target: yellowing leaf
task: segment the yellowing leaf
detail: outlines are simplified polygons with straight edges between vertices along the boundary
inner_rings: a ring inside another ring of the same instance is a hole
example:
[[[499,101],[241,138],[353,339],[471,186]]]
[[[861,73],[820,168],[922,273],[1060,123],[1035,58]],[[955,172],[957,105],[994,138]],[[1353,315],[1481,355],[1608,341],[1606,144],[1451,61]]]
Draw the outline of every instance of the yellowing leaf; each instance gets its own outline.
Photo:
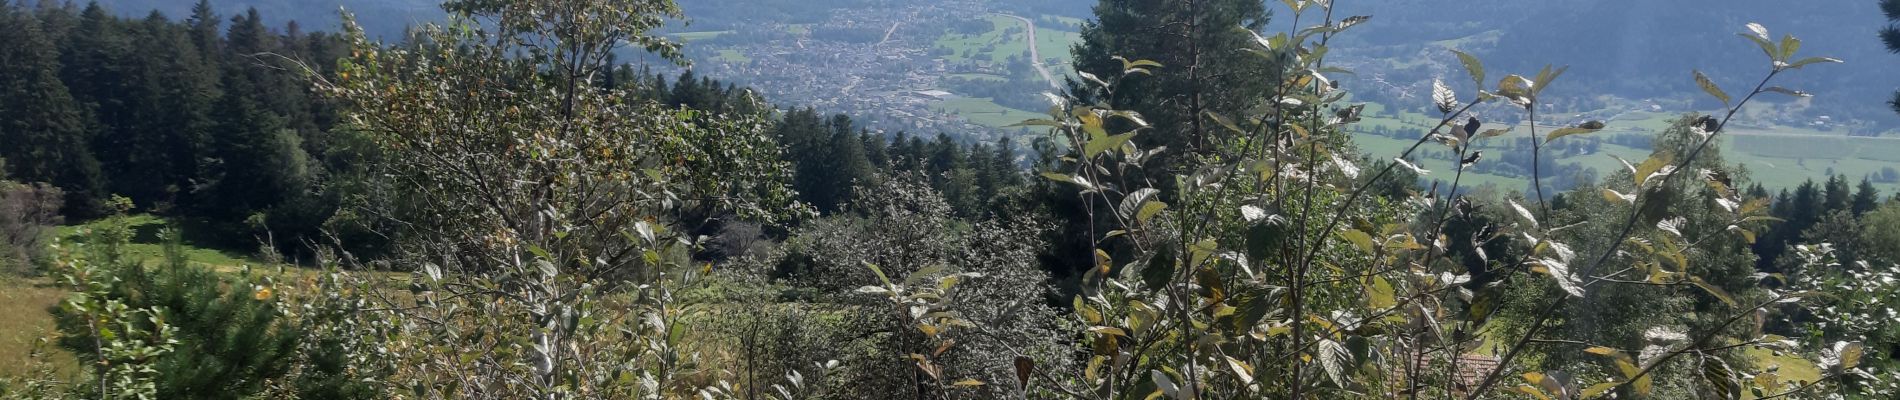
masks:
[[[1375,251],[1375,246],[1370,235],[1362,231],[1356,230],[1346,230],[1339,233],[1340,237],[1346,240],[1362,251],[1369,254]]]
[[[1731,103],[1731,97],[1708,77],[1698,70],[1693,72],[1697,84],[1707,93],[1721,101],[1725,106]]]

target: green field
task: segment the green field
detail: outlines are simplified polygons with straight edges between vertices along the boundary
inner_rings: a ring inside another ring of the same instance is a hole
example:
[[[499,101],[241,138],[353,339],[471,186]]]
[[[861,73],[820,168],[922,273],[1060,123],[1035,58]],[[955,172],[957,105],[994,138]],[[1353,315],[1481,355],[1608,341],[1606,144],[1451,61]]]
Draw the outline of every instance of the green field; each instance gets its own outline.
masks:
[[[752,59],[736,49],[721,49],[713,59],[714,60],[720,62],[732,64],[738,64],[749,63]]]
[[[946,77],[956,79],[994,81],[1000,82],[1009,80],[1007,78],[999,75],[978,73],[960,73],[956,74],[951,74]]]
[[[1748,172],[1749,179],[1772,190],[1794,187],[1809,179],[1825,180],[1829,171],[1855,180],[1888,167],[1900,167],[1900,139],[1851,137],[1804,128],[1776,127],[1769,128],[1736,126],[1718,142],[1727,164],[1743,166]],[[1648,157],[1650,150],[1603,143],[1600,153],[1557,158],[1558,163],[1577,163],[1586,168],[1595,168],[1601,177],[1625,168],[1610,155],[1637,162]],[[1631,112],[1609,122],[1609,128],[1591,135],[1606,137],[1619,134],[1651,134],[1667,128],[1676,114]],[[1427,130],[1438,122],[1437,118],[1406,111],[1396,116],[1370,117],[1355,125],[1355,131],[1366,132],[1378,127],[1394,130],[1408,129]],[[1353,137],[1361,152],[1376,160],[1385,160],[1395,157],[1414,142],[1414,138],[1394,138],[1368,134],[1360,134]],[[1512,190],[1527,187],[1529,179],[1468,172],[1463,179],[1470,187],[1494,182],[1502,189]],[[1421,160],[1421,166],[1433,171],[1429,178],[1450,180],[1454,160]],[[1481,140],[1474,148],[1494,155],[1500,149]],[[1883,193],[1900,193],[1900,184],[1876,184]],[[1367,114],[1384,114],[1385,106],[1368,103]],[[1528,125],[1520,125],[1510,135],[1528,135]],[[1540,134],[1555,127],[1538,126]]]
[[[943,58],[952,62],[962,62],[968,60],[983,60],[993,62],[1002,62],[1011,56],[1027,54],[1027,47],[1021,29],[1020,21],[1007,17],[995,15],[987,15],[982,17],[992,23],[992,30],[974,35],[947,33],[938,38],[934,44],[938,47],[949,49],[954,53]],[[1009,28],[1015,28],[1019,33],[1005,34]]]
[[[1040,55],[1045,59],[1040,61],[1053,60],[1055,64],[1067,64],[1073,61],[1070,51],[1070,46],[1081,41],[1081,37],[1079,33],[1046,28],[1038,25],[1036,46]]]
[[[716,38],[723,35],[728,34],[735,33],[735,31],[729,30],[721,31],[706,31],[684,32],[674,33],[669,36],[682,41],[689,42]]]
[[[26,361],[39,340],[56,335],[53,317],[47,312],[68,293],[51,278],[0,276],[0,376],[19,376],[33,372]],[[166,223],[157,217],[141,215],[126,218],[133,235],[123,249],[129,258],[149,264],[163,261],[163,243],[159,236]],[[246,255],[194,246],[187,243],[183,251],[190,263],[221,271],[234,272],[247,266],[262,267],[271,265]],[[78,364],[70,354],[57,348],[48,348],[46,353],[51,357],[48,362],[62,376],[76,371]],[[83,242],[87,231],[98,226],[96,222],[91,224],[58,227],[54,232],[63,243]]]
[[[973,123],[989,127],[999,128],[1019,123],[1025,120],[1037,118],[1047,118],[1047,116],[1039,113],[1012,109],[996,104],[988,98],[958,98],[934,103],[933,108],[939,111],[956,115],[966,119]]]

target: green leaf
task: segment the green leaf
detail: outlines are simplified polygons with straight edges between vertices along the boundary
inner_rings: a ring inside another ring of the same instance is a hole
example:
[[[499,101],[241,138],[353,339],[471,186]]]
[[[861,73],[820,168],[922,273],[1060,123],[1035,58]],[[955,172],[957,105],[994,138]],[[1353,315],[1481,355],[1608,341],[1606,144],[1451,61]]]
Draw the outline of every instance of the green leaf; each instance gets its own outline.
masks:
[[[1619,381],[1614,382],[1608,382],[1596,384],[1582,390],[1580,394],[1580,399],[1591,399],[1599,397],[1607,393],[1624,382]]]
[[[1719,100],[1726,106],[1731,103],[1731,97],[1709,78],[1703,73],[1698,70],[1693,72],[1696,83],[1700,86],[1702,90]]]
[[[1811,57],[1789,63],[1786,69],[1799,69],[1806,66],[1819,63],[1843,63],[1844,61],[1836,58],[1828,57]]]
[[[1539,224],[1533,213],[1523,206],[1518,203],[1514,200],[1507,200],[1507,203],[1523,218],[1529,222],[1530,226],[1534,228],[1539,226]]]
[[[1179,387],[1168,374],[1160,370],[1150,370],[1151,378],[1156,388],[1157,393],[1166,398],[1175,398],[1179,391]],[[1150,394],[1149,398],[1156,397]]]
[[[1707,282],[1699,277],[1692,277],[1690,279],[1690,283],[1703,290],[1724,303],[1730,307],[1737,307],[1738,305],[1733,296],[1719,287]]]
[[[1702,377],[1710,383],[1711,394],[1717,399],[1726,400],[1739,400],[1742,392],[1742,386],[1735,373],[1730,366],[1719,358],[1704,356],[1701,361],[1703,366]]]
[[[1365,253],[1370,254],[1376,250],[1375,246],[1370,235],[1362,231],[1354,229],[1339,232],[1340,237],[1346,240]]]
[[[1060,127],[1064,125],[1060,122],[1046,119],[1030,119],[1024,121],[1006,126],[1007,127],[1045,126],[1052,127]]]
[[[1350,383],[1347,379],[1345,372],[1345,364],[1350,356],[1347,349],[1341,343],[1328,339],[1323,339],[1319,342],[1318,351],[1318,359],[1327,376],[1339,387],[1350,387]]]
[[[1145,67],[1160,68],[1164,67],[1162,63],[1150,60],[1143,59],[1141,60],[1128,61],[1124,60],[1124,69],[1131,69],[1139,67]]]
[[[1231,120],[1217,113],[1210,111],[1204,112],[1208,117],[1219,125],[1229,130],[1239,134],[1246,134],[1249,133],[1239,127]]]
[[[1813,95],[1804,91],[1796,90],[1778,86],[1773,86],[1762,89],[1763,92],[1769,92],[1804,98],[1813,96]]]
[[[883,271],[877,265],[869,263],[863,264],[874,273],[881,283],[882,283],[887,287],[894,287],[893,283]]]
[[[1532,96],[1534,97],[1548,87],[1559,77],[1567,71],[1568,66],[1559,67],[1553,70],[1550,66],[1546,65],[1539,73],[1533,81],[1531,92]]]
[[[1269,216],[1250,226],[1246,234],[1246,242],[1248,258],[1256,262],[1264,261],[1272,255],[1272,251],[1280,247],[1284,238],[1284,227],[1276,216]]]
[[[1476,57],[1462,51],[1453,49],[1452,52],[1456,54],[1463,66],[1478,88],[1484,88],[1486,79],[1486,73],[1481,61]]]
[[[1277,303],[1276,298],[1268,294],[1251,294],[1242,299],[1236,313],[1237,317],[1235,331],[1245,332],[1263,321]]]
[[[1160,193],[1159,189],[1149,188],[1141,188],[1130,193],[1122,198],[1116,208],[1117,216],[1125,220],[1134,220],[1144,205]]]
[[[1056,182],[1070,183],[1074,180],[1070,175],[1051,172],[1044,172],[1039,175]]]
[[[1602,129],[1590,129],[1582,127],[1567,127],[1555,130],[1547,134],[1546,144],[1550,143],[1559,138],[1572,135],[1592,133],[1600,131]]]
[[[1801,41],[1791,34],[1785,34],[1780,43],[1779,49],[1779,60],[1790,60],[1798,51],[1802,45]]]
[[[1761,36],[1756,36],[1745,33],[1738,33],[1739,36],[1746,38],[1756,43],[1764,53],[1768,57],[1773,61],[1780,61],[1777,57],[1779,53],[1774,44],[1765,37]],[[1760,26],[1757,24],[1750,24],[1754,26]]]
[[[1670,166],[1671,162],[1670,157],[1660,155],[1658,156],[1653,156],[1635,167],[1633,171],[1636,182],[1639,186],[1646,184],[1653,177],[1661,173],[1665,167]]]
[[[1156,215],[1168,207],[1166,203],[1151,200],[1151,201],[1144,202],[1136,214],[1135,219],[1137,223],[1145,224]]]
[[[1141,276],[1145,287],[1152,291],[1165,287],[1174,275],[1177,263],[1174,248],[1170,246],[1160,246],[1141,271]]]
[[[1509,99],[1520,106],[1529,107],[1533,88],[1534,82],[1529,79],[1522,76],[1513,74],[1514,75],[1508,75],[1500,80],[1498,84],[1498,95]]]
[[[1118,148],[1123,144],[1127,142],[1135,136],[1134,132],[1109,136],[1088,141],[1085,145],[1084,152],[1085,157],[1092,158],[1108,150]]]

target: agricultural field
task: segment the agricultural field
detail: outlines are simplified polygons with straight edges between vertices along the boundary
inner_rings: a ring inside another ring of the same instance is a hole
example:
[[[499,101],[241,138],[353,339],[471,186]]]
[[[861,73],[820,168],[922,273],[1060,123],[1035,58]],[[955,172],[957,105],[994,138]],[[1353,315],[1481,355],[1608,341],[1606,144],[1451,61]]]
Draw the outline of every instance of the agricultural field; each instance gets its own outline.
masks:
[[[751,58],[746,56],[743,52],[735,49],[721,49],[713,59],[720,62],[738,64],[750,63]]]
[[[956,115],[966,119],[973,123],[994,128],[999,128],[1019,123],[1025,120],[1039,118],[1048,118],[1043,114],[1004,107],[993,102],[988,98],[958,98],[938,102],[932,106],[939,111]]]
[[[1884,168],[1900,168],[1900,138],[1880,137],[1855,137],[1803,128],[1775,127],[1751,127],[1737,125],[1718,142],[1723,156],[1729,163],[1744,166],[1751,180],[1773,191],[1782,188],[1792,188],[1809,179],[1823,181],[1830,173],[1846,176],[1856,183],[1863,176],[1880,173]],[[1555,156],[1558,163],[1576,163],[1596,170],[1600,178],[1624,168],[1613,156],[1637,162],[1651,154],[1648,148],[1634,148],[1605,142],[1599,153],[1571,156]],[[1439,121],[1435,118],[1410,111],[1389,116],[1384,105],[1368,104],[1367,113],[1379,116],[1367,118],[1355,126],[1359,132],[1369,132],[1377,127],[1393,130],[1411,129],[1428,130]],[[1591,135],[1605,137],[1621,134],[1652,134],[1668,127],[1674,115],[1664,113],[1630,112],[1608,122],[1609,128]],[[1361,152],[1376,160],[1389,159],[1401,153],[1413,143],[1414,139],[1362,134],[1353,137]],[[1528,178],[1499,176],[1468,171],[1463,179],[1471,186],[1494,182],[1502,189],[1517,189],[1528,185]],[[1435,171],[1450,171],[1454,160],[1422,160],[1421,167]],[[1874,183],[1884,193],[1900,193],[1900,183]],[[1480,141],[1474,148],[1494,155],[1500,149]],[[1528,135],[1528,123],[1514,127],[1512,135]],[[1539,132],[1546,132],[1557,127],[1539,125]],[[1432,178],[1450,180],[1450,176],[1433,173]]]
[[[698,31],[673,33],[670,36],[681,41],[689,42],[712,39],[727,34],[735,33],[736,31],[726,30],[720,31]]]
[[[1000,15],[986,15],[981,17],[992,24],[992,30],[978,34],[945,33],[934,42],[937,47],[949,49],[953,53],[942,57],[951,63],[972,60],[995,62],[1005,62],[1009,57],[1020,55],[1026,57],[1027,47],[1020,21]]]

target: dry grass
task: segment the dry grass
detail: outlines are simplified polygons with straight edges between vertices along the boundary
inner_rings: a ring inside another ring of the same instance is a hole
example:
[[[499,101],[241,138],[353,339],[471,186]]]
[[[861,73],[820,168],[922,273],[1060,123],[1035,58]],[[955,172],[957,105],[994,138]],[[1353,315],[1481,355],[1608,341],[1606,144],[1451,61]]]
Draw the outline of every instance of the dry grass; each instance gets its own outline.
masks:
[[[31,359],[31,355],[40,340],[52,338],[56,332],[54,321],[48,309],[58,304],[66,292],[53,286],[50,279],[30,279],[11,277],[0,277],[0,377],[23,377],[35,373],[38,367]],[[67,352],[49,346],[44,349],[47,356],[44,360],[60,375],[66,376],[77,371],[77,361]]]

